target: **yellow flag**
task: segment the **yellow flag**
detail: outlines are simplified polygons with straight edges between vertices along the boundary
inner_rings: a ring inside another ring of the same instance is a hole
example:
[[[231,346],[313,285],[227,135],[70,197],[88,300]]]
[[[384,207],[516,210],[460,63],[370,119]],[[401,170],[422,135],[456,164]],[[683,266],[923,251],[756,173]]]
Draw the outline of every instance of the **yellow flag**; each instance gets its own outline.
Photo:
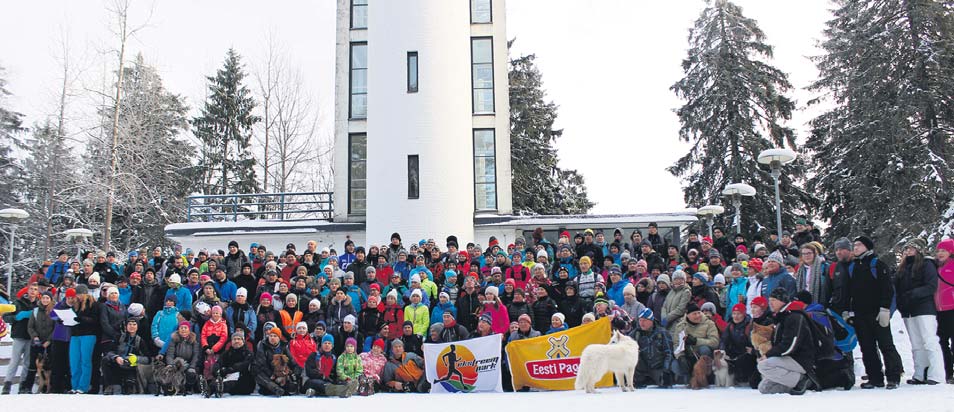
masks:
[[[612,331],[609,317],[588,324],[572,328],[562,332],[511,342],[506,347],[514,389],[525,387],[550,390],[573,390],[581,355],[584,348],[591,344],[605,344],[609,342]],[[597,383],[598,387],[613,386],[613,375],[608,373]]]

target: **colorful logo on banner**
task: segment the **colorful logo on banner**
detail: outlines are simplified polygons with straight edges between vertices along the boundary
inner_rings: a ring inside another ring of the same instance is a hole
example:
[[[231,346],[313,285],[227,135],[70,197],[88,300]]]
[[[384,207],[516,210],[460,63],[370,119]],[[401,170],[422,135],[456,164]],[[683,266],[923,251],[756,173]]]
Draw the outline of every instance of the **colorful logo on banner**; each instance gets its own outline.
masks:
[[[511,342],[506,347],[514,388],[528,387],[551,390],[573,390],[583,348],[591,344],[604,344],[609,342],[611,331],[609,318],[604,318],[590,324],[572,328],[563,332]],[[597,386],[612,386],[612,375],[609,374],[598,382]]]
[[[470,392],[474,390],[478,376],[477,365],[477,360],[467,347],[451,344],[438,354],[439,363],[435,366],[439,377],[436,383],[442,385],[447,392]]]
[[[425,344],[424,349],[427,378],[432,384],[431,392],[465,393],[487,391],[501,391],[500,384],[500,352],[501,340],[499,334],[490,336],[443,344]]]

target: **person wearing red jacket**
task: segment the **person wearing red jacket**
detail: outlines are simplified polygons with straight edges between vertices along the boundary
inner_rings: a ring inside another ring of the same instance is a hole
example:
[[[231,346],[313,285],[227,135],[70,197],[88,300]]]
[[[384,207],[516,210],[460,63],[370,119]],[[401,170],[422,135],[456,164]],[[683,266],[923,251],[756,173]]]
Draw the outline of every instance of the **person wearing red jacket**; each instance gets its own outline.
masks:
[[[201,333],[201,344],[207,355],[220,352],[225,346],[228,341],[229,333],[227,323],[222,315],[222,308],[218,305],[213,305],[210,311],[210,319],[202,326]]]
[[[309,333],[308,327],[305,322],[300,322],[296,325],[295,336],[289,341],[289,349],[293,359],[300,367],[304,368],[306,361],[311,354],[317,351],[316,343]]]

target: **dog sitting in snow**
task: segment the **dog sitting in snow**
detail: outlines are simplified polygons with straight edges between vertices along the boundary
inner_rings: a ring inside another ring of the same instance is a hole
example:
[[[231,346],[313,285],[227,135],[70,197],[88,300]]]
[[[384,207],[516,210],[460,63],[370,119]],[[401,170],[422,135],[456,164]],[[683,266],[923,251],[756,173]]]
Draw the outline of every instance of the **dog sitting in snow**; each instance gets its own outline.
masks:
[[[617,384],[625,392],[634,390],[634,375],[639,355],[639,347],[637,341],[615,330],[608,345],[593,344],[588,346],[582,352],[575,382],[575,390],[585,389],[586,393],[595,393],[595,386],[606,373],[612,372],[616,378]]]
[[[707,355],[700,356],[693,368],[689,386],[693,389],[703,389],[709,387],[708,375],[712,370],[712,358]]]
[[[713,354],[712,368],[715,378],[715,384],[719,387],[730,387],[734,385],[734,378],[729,368],[728,359],[724,350],[716,350]]]
[[[772,347],[772,339],[775,329],[774,325],[765,326],[757,324],[753,324],[753,328],[750,337],[753,346],[764,356]]]

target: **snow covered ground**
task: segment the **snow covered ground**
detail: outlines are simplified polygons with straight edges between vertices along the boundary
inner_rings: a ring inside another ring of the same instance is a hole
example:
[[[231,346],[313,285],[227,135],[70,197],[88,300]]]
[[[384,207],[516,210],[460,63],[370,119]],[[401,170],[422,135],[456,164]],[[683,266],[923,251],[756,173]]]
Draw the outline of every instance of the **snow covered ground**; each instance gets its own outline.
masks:
[[[954,412],[954,385],[910,386],[903,383],[898,390],[861,390],[857,386],[850,391],[832,390],[820,393],[810,392],[800,397],[785,395],[760,395],[757,391],[739,388],[692,390],[680,388],[667,390],[651,388],[638,390],[632,393],[622,393],[616,388],[599,388],[600,394],[591,395],[578,391],[486,394],[379,394],[369,397],[353,397],[349,399],[290,397],[280,399],[258,396],[206,399],[197,396],[181,397],[74,395],[10,395],[0,397],[0,411],[92,411],[99,412],[135,410],[139,412],[149,411],[206,410],[226,411],[233,410],[279,410],[313,405],[321,411],[339,407],[349,411],[407,411],[452,410],[456,412],[511,410],[516,407],[526,410],[551,412],[568,411],[617,411],[624,405],[632,405],[634,410],[711,412],[776,411],[779,407],[798,412],[858,411],[871,412]],[[912,369],[910,343],[898,314],[892,320],[895,341],[907,372]],[[855,351],[857,377],[863,376],[860,352]]]

